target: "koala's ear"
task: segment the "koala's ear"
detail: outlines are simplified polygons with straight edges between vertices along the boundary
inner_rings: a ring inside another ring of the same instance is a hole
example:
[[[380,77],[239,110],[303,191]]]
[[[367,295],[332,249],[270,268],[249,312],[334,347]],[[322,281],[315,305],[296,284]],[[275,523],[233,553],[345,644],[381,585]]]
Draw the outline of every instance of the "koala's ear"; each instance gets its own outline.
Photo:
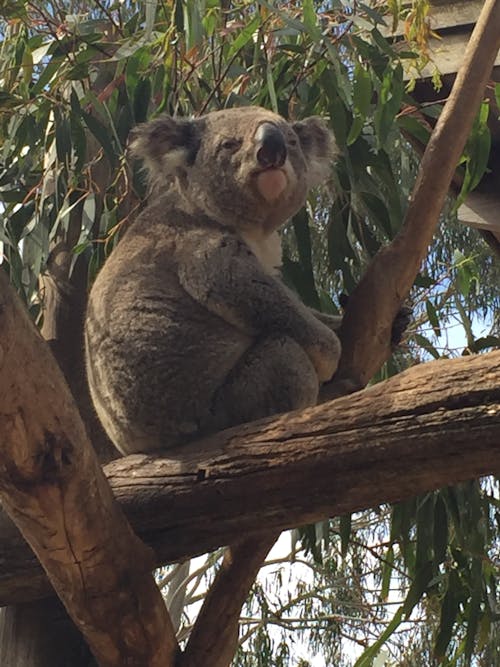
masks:
[[[308,174],[307,178],[309,187],[313,187],[325,181],[329,176],[331,167],[331,163],[338,151],[333,134],[328,127],[326,123],[322,118],[314,116],[292,124],[294,130],[298,136],[306,161],[308,168]]]
[[[129,137],[128,150],[133,157],[143,160],[145,166],[153,180],[168,178],[174,174],[178,169],[186,168],[193,164],[201,142],[201,125],[198,120],[184,119],[176,119],[169,116],[163,116],[148,123],[143,124],[132,130]]]

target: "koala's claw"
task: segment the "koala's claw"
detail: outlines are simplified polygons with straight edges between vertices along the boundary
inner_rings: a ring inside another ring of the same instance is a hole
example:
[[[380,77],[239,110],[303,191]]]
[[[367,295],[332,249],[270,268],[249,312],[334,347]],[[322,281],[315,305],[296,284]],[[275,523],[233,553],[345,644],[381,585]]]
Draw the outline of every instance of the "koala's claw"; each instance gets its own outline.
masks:
[[[391,346],[394,350],[399,345],[408,326],[411,320],[413,312],[411,307],[403,305],[397,313],[392,325],[391,334]],[[339,303],[344,310],[347,308],[349,300],[349,296],[342,292],[339,296]]]
[[[412,307],[407,306],[402,306],[398,312],[393,322],[391,333],[391,346],[393,349],[397,347],[401,341],[406,330],[411,320],[413,313]]]

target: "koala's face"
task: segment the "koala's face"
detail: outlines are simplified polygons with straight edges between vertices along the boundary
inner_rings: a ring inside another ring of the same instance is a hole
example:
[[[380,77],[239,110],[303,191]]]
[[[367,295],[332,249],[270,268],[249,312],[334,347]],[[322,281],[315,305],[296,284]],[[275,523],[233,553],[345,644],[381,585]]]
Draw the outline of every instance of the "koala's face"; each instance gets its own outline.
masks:
[[[281,225],[299,210],[304,203],[309,189],[327,179],[334,150],[333,138],[324,121],[314,116],[300,122],[289,123],[278,115],[258,107],[245,107],[214,112],[194,120],[176,119],[165,116],[137,128],[133,133],[130,145],[132,153],[144,160],[156,192],[160,193],[171,181],[189,204],[222,224],[250,231],[253,227],[267,233]]]

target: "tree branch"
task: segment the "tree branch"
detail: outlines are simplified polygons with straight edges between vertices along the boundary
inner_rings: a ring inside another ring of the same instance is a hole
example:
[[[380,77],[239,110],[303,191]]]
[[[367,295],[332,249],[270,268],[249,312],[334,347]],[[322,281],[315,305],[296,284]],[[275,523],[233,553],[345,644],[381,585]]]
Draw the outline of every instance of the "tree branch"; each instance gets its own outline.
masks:
[[[151,574],[154,561],[152,553],[134,534],[117,504],[89,441],[68,387],[56,363],[8,282],[4,272],[0,270],[0,360],[2,380],[0,387],[0,497],[3,507],[17,525],[46,570],[55,589],[75,623],[83,634],[100,665],[107,667],[127,665],[168,667],[173,664],[177,651],[177,644],[164,603]]]
[[[228,548],[225,553],[221,567],[207,594],[190,635],[188,643],[180,661],[180,667],[197,667],[201,665],[210,665],[210,667],[225,667],[231,663],[237,647],[238,637],[238,623],[241,610],[251,587],[268,552],[272,547],[279,533],[272,532],[268,535],[260,534],[256,537],[250,537]]]
[[[241,426],[169,452],[170,459],[154,455],[134,455],[108,463],[105,471],[114,493],[136,532],[155,549],[158,565],[193,556],[262,532],[262,525],[276,531],[390,502],[396,502],[422,493],[500,470],[500,350],[488,354],[424,363],[368,389],[327,404]],[[0,605],[29,599],[49,593],[34,559],[15,539],[3,544],[0,559]],[[78,511],[87,513],[86,502]],[[113,549],[116,558],[122,548]]]
[[[354,292],[350,295],[341,333],[343,348],[339,371],[334,381],[325,387],[325,397],[337,395],[336,383],[351,379],[364,386],[390,355],[390,333],[394,318],[410,290],[434,233],[457,165],[485,91],[500,44],[500,0],[486,0],[465,52],[463,65],[458,73],[449,98],[438,120],[424,154],[402,229],[391,244],[379,251]]]

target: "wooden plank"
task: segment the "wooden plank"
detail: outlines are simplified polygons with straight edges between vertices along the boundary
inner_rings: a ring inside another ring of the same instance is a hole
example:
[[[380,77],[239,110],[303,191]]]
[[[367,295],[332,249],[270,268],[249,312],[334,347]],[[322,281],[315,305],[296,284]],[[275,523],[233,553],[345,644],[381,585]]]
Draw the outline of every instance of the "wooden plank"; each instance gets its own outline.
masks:
[[[405,79],[411,78],[420,79],[431,77],[436,69],[443,75],[456,73],[462,63],[464,57],[465,49],[470,37],[470,33],[465,33],[447,35],[442,39],[429,39],[429,47],[431,62],[419,71],[407,65],[408,68],[405,73]],[[494,67],[500,66],[500,51],[495,60]]]
[[[500,241],[500,194],[473,192],[467,198],[465,202],[458,210],[458,218],[460,222],[469,226],[489,231]]]
[[[445,2],[437,4],[434,2],[429,14],[431,28],[435,30],[458,27],[459,26],[472,26],[477,21],[483,4],[482,0],[469,0],[465,2]]]

